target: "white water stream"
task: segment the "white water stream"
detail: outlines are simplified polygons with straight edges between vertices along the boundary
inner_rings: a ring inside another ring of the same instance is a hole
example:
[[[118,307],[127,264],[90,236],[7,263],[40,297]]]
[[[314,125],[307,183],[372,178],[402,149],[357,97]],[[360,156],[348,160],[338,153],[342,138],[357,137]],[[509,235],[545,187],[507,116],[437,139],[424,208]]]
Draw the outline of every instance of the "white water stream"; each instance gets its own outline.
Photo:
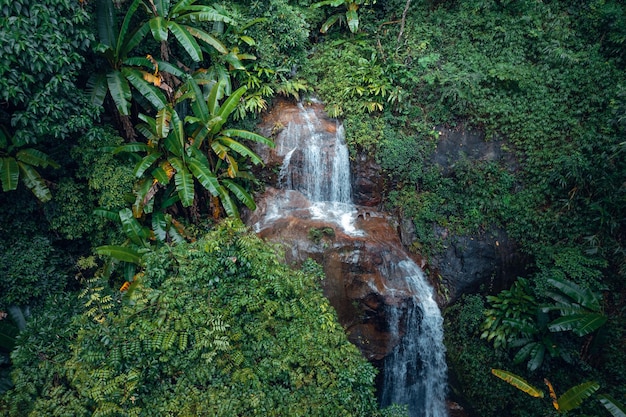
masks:
[[[378,394],[382,405],[408,404],[411,417],[447,417],[445,401],[447,369],[443,341],[443,320],[431,287],[427,281],[423,272],[407,255],[405,260],[387,266],[395,276],[402,275],[412,295],[412,305],[392,309],[389,313],[391,330],[397,340],[404,333],[400,343],[385,360],[382,392]],[[312,203],[309,211],[311,218],[322,219],[335,223],[350,235],[364,236],[364,232],[355,227],[357,208],[352,204],[349,159],[342,125],[338,122],[334,133],[319,129],[320,122],[314,110],[300,105],[303,124],[290,123],[279,135],[277,141],[277,153],[284,157],[279,176],[279,187],[303,193]],[[291,208],[289,190],[284,199],[275,203],[266,215],[265,222],[283,215]]]

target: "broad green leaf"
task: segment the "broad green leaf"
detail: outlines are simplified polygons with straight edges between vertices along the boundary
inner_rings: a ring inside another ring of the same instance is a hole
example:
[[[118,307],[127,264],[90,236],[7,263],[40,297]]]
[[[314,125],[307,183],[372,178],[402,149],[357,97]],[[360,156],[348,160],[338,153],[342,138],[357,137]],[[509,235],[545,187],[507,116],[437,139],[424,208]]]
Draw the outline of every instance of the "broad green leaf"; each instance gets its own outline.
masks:
[[[221,143],[217,141],[215,141],[211,143],[211,147],[215,153],[220,159],[224,159],[227,157],[228,153],[228,148]]]
[[[133,263],[127,262],[123,262],[122,265],[122,275],[126,281],[132,282],[133,278],[137,272],[137,267],[138,266]]]
[[[601,308],[599,299],[594,292],[587,288],[583,288],[576,284],[568,280],[565,280],[550,278],[548,282],[580,305],[595,312],[599,312]]]
[[[170,194],[169,197],[165,198],[161,201],[161,210],[165,210],[180,201],[180,197],[176,194]]]
[[[343,20],[343,15],[339,14],[336,14],[329,17],[322,26],[320,30],[321,33],[327,33],[328,30],[338,21]]]
[[[228,192],[224,187],[220,187],[219,192],[220,190],[220,201],[226,212],[229,217],[239,218],[239,213],[236,204],[232,200]]]
[[[27,323],[25,318],[28,317],[28,307],[24,307],[27,310],[23,310],[23,307],[12,305],[7,308],[9,315],[19,330],[19,331],[23,331],[26,327]]]
[[[207,123],[210,117],[209,110],[207,103],[204,98],[204,95],[196,82],[193,78],[189,78],[187,81],[188,88],[193,94],[191,105],[194,116],[198,118],[203,124]]]
[[[158,182],[154,183],[151,179],[145,178],[139,182],[135,188],[135,200],[131,207],[134,218],[140,218],[145,213],[151,213],[154,203],[154,195],[158,192],[160,184]],[[146,231],[146,237],[149,237],[149,233],[148,229],[144,228]]]
[[[167,232],[170,238],[173,242],[177,244],[182,243],[186,241],[185,237],[180,231],[184,231],[181,224],[174,219],[170,214],[166,214],[165,219],[167,222],[168,227],[167,228]]]
[[[188,30],[190,28],[186,26],[182,26],[175,22],[170,21],[168,24],[168,29],[173,33],[175,37],[181,45],[189,55],[194,61],[198,62],[202,60],[202,52],[199,46],[194,38]]]
[[[256,133],[244,130],[236,129],[226,129],[220,133],[229,137],[238,137],[244,139],[249,140],[266,145],[274,149],[275,144],[272,140],[265,137]]]
[[[133,31],[129,33],[129,28],[131,28],[131,22],[133,19],[134,14],[141,3],[141,0],[134,0],[129,7],[122,24],[120,30],[115,48],[115,56],[119,59],[124,59],[130,51],[140,44],[143,39],[150,29],[147,23],[138,27]]]
[[[183,206],[188,207],[193,204],[194,196],[194,189],[193,178],[182,162],[179,158],[169,158],[169,161],[176,171],[174,177],[177,191]]]
[[[157,239],[162,242],[165,242],[167,238],[167,223],[165,219],[164,213],[160,212],[154,212],[152,216],[152,229],[154,232]]]
[[[188,151],[188,156],[194,158],[207,167],[211,168],[211,165],[207,157],[204,153],[204,152],[199,149],[195,147],[189,147]],[[210,170],[214,172],[212,169]]]
[[[626,407],[622,404],[610,396],[605,394],[598,395],[598,397],[603,406],[611,413],[613,417],[626,417]]]
[[[107,74],[107,83],[109,92],[120,114],[126,116],[130,116],[130,108],[131,92],[129,84],[120,71],[112,71]]]
[[[138,142],[133,142],[118,146],[114,149],[113,154],[117,154],[123,152],[135,153],[136,152],[149,152],[151,149],[147,144]]]
[[[228,118],[238,105],[240,100],[243,95],[247,90],[247,86],[242,86],[230,95],[219,108],[217,111],[217,116],[221,117],[222,120],[215,124],[211,129],[211,134],[215,134],[221,130],[223,125],[225,124]]]
[[[346,17],[349,29],[351,33],[355,33],[358,31],[359,21],[358,15],[356,11],[357,10],[348,10],[346,13]]]
[[[196,38],[201,40],[209,45],[223,55],[228,53],[228,50],[223,43],[216,38],[209,34],[197,28],[192,27],[188,26],[183,26],[189,34]]]
[[[106,245],[95,248],[97,254],[111,257],[118,260],[135,264],[140,265],[142,258],[138,251],[128,247],[122,246],[110,245]]]
[[[249,157],[252,163],[256,165],[262,162],[261,158],[254,152],[250,149],[244,145],[236,141],[225,136],[221,136],[223,137],[219,137],[219,141],[237,153],[243,156]]]
[[[502,320],[502,323],[507,325],[512,328],[527,336],[536,333],[537,329],[535,328],[534,323],[529,322],[526,320],[520,319],[506,318]]]
[[[141,72],[130,68],[123,68],[122,73],[141,94],[144,97],[150,102],[154,109],[159,110],[163,108],[167,105],[167,100],[162,92],[156,87],[144,79]]]
[[[169,183],[170,178],[165,170],[162,166],[157,166],[151,173],[152,175],[160,184],[165,185]]]
[[[135,177],[140,178],[148,168],[150,168],[154,162],[158,160],[163,154],[156,152],[155,153],[151,153],[146,156],[140,161],[136,165],[134,169],[134,173]]]
[[[536,342],[532,343],[528,343],[523,346],[514,357],[513,361],[515,365],[516,364],[522,363],[524,361],[528,358]]]
[[[589,397],[599,389],[600,385],[594,381],[588,381],[571,388],[558,398],[558,403],[560,411],[569,411],[576,408],[581,405],[583,400]]]
[[[192,5],[187,8],[187,12],[184,16],[185,20],[187,20],[195,23],[212,21],[210,22],[218,22],[231,23],[234,21],[229,17],[220,13],[212,7],[203,5]]]
[[[133,57],[128,57],[123,60],[122,63],[127,66],[134,67],[143,67],[148,68],[154,71],[156,68],[153,63],[152,59],[150,59],[146,56],[137,56]]]
[[[95,74],[90,77],[87,82],[87,91],[89,95],[91,103],[98,106],[102,106],[106,97],[108,91],[108,87],[106,74],[101,73],[99,74]]]
[[[114,31],[117,29],[116,12],[113,1],[107,0],[97,0],[96,9],[97,19],[96,19],[99,38],[100,42],[114,51],[117,43],[117,33]]]
[[[162,16],[157,16],[150,19],[149,24],[152,34],[153,38],[159,42],[166,42],[168,39],[168,35],[167,22]]]
[[[116,212],[109,210],[98,208],[93,211],[93,214],[107,219],[113,221],[117,223],[119,220],[119,214]]]
[[[186,9],[187,10],[188,6],[194,2],[196,0],[180,0],[173,6],[170,12],[170,16],[175,16],[184,13]]]
[[[214,117],[218,116],[219,106],[220,90],[224,84],[221,80],[214,84],[211,88],[210,92],[208,96],[207,101],[208,110],[211,116]]]
[[[507,371],[498,369],[491,369],[492,374],[524,392],[534,397],[540,398],[544,398],[544,392],[533,386],[521,377],[517,375]]]
[[[245,70],[245,68],[236,54],[232,52],[229,53],[223,56],[224,61],[225,61],[229,64],[236,70]]]
[[[545,346],[540,342],[535,343],[530,352],[529,362],[528,362],[527,366],[530,371],[534,371],[540,367],[543,361],[545,354]]]
[[[119,210],[119,216],[124,232],[129,239],[134,243],[140,246],[147,246],[146,240],[149,236],[148,230],[140,225],[138,221],[134,216],[131,210],[127,208]]]
[[[152,0],[156,9],[157,14],[160,16],[170,16],[170,4],[171,6],[170,0]],[[187,0],[185,1],[189,1],[191,0]]]
[[[52,166],[54,168],[58,168],[61,166],[57,163],[45,153],[35,149],[29,148],[24,149],[16,153],[17,160],[21,161],[30,165],[44,168],[48,166]]]
[[[18,162],[19,169],[21,173],[22,180],[25,184],[41,202],[46,202],[52,199],[52,195],[49,189],[44,181],[36,170],[30,165],[22,162]]]
[[[188,77],[188,74],[176,66],[166,61],[158,60],[156,60],[157,63],[161,72],[166,72],[171,74],[181,79]]]
[[[212,171],[211,173],[210,167],[199,160],[192,157],[189,157],[187,160],[188,167],[195,178],[197,178],[201,185],[206,189],[214,196],[218,196],[219,192],[220,184],[218,179]]]
[[[550,331],[554,332],[571,330],[575,334],[582,337],[595,331],[607,322],[607,318],[604,314],[596,313],[585,313],[581,314],[576,314],[564,316],[557,319],[550,323],[548,327]]]
[[[242,187],[238,184],[225,178],[222,182],[223,182],[224,186],[229,190],[236,196],[238,200],[245,204],[250,210],[256,210],[256,205],[251,195]]]
[[[210,130],[204,123],[199,123],[198,128],[193,132],[191,136],[193,139],[192,145],[194,146],[188,147],[191,149],[197,149],[201,148],[205,140],[208,136]],[[187,123],[194,124],[191,120],[192,118],[187,117],[186,120]],[[213,120],[215,119],[210,119]]]
[[[170,133],[166,139],[165,143],[167,148],[175,155],[181,157],[183,156],[185,147],[185,137],[184,124],[180,119],[177,112],[173,110],[171,124]]]
[[[256,41],[252,38],[248,36],[244,35],[243,35],[239,37],[241,41],[242,41],[248,45],[250,46],[254,46],[256,45]]]
[[[170,129],[170,124],[172,115],[169,107],[165,107],[158,111],[157,116],[155,120],[156,124],[156,133],[159,138],[164,138],[168,136]]]
[[[4,192],[15,190],[17,187],[19,179],[19,168],[17,162],[14,158],[10,157],[5,157],[0,160],[0,177],[2,184],[2,188]]]
[[[220,94],[226,95],[230,95],[232,92],[231,74],[224,65],[213,65],[207,71],[204,78],[207,79],[206,83],[214,82],[216,79],[220,85]],[[217,109],[211,113],[216,115]],[[198,84],[202,84],[199,80]]]

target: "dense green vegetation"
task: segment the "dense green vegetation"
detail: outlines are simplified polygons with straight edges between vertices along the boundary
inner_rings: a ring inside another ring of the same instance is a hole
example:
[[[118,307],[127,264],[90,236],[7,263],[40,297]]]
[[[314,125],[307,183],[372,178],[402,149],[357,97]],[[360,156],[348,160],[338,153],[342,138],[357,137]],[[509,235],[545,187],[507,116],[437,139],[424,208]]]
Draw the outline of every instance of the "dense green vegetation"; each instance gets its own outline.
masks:
[[[100,278],[89,279],[77,300],[51,298],[39,316],[31,321],[21,337],[20,346],[13,352],[15,389],[7,395],[7,415],[143,415],[228,416],[239,415],[284,416],[372,415],[377,411],[372,386],[375,370],[347,340],[317,282],[322,275],[315,264],[305,266],[308,272],[291,270],[281,262],[272,249],[238,223],[227,222],[195,242],[153,252],[147,257],[145,271],[123,294],[111,288]],[[73,316],[57,306],[66,302],[70,313],[83,304],[83,311]]]
[[[626,9],[618,0],[568,1],[409,1],[333,1],[285,0],[216,2],[212,1],[7,0],[0,2],[0,290],[0,411],[17,415],[137,415],[141,413],[193,415],[374,415],[373,370],[346,341],[331,309],[316,288],[316,267],[294,272],[279,265],[274,251],[243,231],[235,219],[243,206],[254,209],[253,192],[263,185],[253,175],[261,164],[250,143],[273,144],[254,132],[255,118],[278,94],[296,99],[313,92],[323,99],[331,116],[343,117],[352,154],[365,153],[377,160],[387,177],[386,208],[413,220],[417,235],[413,248],[431,256],[446,245],[434,230],[477,237],[495,227],[505,230],[529,260],[526,276],[488,286],[459,300],[446,311],[446,333],[454,397],[476,416],[557,414],[548,397],[534,401],[491,375],[492,368],[509,370],[538,387],[546,377],[560,394],[587,381],[598,381],[598,392],[626,403],[625,253]],[[508,156],[490,161],[464,158],[445,168],[432,161],[442,130],[480,130]],[[609,415],[593,395],[569,415]]]

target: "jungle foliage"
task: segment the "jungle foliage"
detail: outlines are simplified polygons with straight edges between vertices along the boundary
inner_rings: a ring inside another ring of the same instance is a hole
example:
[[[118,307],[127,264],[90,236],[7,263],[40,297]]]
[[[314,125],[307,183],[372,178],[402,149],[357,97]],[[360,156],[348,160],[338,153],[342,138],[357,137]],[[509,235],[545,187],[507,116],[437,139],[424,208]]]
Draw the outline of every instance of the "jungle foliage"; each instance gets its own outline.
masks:
[[[156,413],[276,415],[371,415],[376,413],[372,392],[373,371],[347,343],[311,275],[279,266],[272,252],[229,220],[205,237],[206,231],[243,210],[254,210],[254,191],[263,186],[254,177],[262,165],[251,144],[272,145],[254,132],[255,119],[279,95],[298,100],[313,92],[326,103],[329,115],[343,119],[352,156],[374,157],[387,177],[385,208],[413,221],[417,238],[411,247],[428,256],[446,248],[444,234],[479,236],[495,227],[503,229],[530,261],[526,275],[500,293],[491,284],[455,303],[446,313],[446,336],[454,397],[476,416],[556,414],[543,401],[531,402],[512,386],[486,384],[492,368],[505,369],[537,387],[547,376],[559,393],[586,381],[598,381],[600,396],[592,396],[569,415],[584,416],[622,412],[626,389],[625,261],[626,9],[618,0],[566,1],[269,0],[265,1],[153,0],[6,0],[0,2],[0,307],[4,332],[0,347],[0,392],[10,389],[0,400],[0,410],[19,415],[79,415]],[[498,149],[495,157],[477,158],[469,149],[447,160],[436,157],[448,134],[480,131],[483,142]],[[16,312],[31,311],[24,328]],[[296,337],[304,341],[297,346],[284,341]],[[180,306],[194,306],[194,318]],[[207,367],[192,366],[199,357]]]
[[[319,273],[292,270],[281,262],[274,249],[249,232],[238,222],[226,222],[195,242],[156,251],[147,256],[145,271],[123,292],[112,290],[103,279],[89,279],[76,301],[54,299],[72,304],[79,313],[74,316],[49,305],[21,334],[22,344],[13,354],[16,370],[12,376],[16,387],[7,396],[6,415],[139,415],[222,416],[245,415],[274,416],[366,416],[376,414],[376,403],[372,393],[375,370],[347,340],[334,312],[318,286]],[[320,267],[312,265],[305,268],[315,272]],[[61,332],[53,331],[51,326],[61,326]]]

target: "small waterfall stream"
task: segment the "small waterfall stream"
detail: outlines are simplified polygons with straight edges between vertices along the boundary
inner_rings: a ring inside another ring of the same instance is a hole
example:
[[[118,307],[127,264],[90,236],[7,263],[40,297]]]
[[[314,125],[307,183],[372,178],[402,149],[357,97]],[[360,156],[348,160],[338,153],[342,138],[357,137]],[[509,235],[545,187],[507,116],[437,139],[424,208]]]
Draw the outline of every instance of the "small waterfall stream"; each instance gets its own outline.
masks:
[[[446,376],[447,367],[443,342],[443,320],[438,306],[432,296],[433,290],[427,282],[423,272],[412,260],[398,262],[397,268],[401,269],[410,287],[417,296],[414,303],[408,306],[403,323],[400,308],[395,308],[391,313],[390,325],[396,327],[394,332],[399,333],[399,326],[403,324],[406,329],[402,340],[390,355],[385,358],[383,390],[380,397],[381,405],[386,406],[393,404],[410,404],[411,416],[436,417],[445,417],[447,413],[445,408]],[[421,405],[420,409],[414,405]]]
[[[385,358],[381,392],[379,394],[381,405],[408,404],[411,417],[447,417],[445,400],[447,371],[443,341],[443,320],[434,296],[433,288],[429,285],[423,272],[403,251],[400,255],[401,260],[389,263],[385,267],[384,275],[399,276],[403,283],[402,289],[385,288],[392,298],[397,290],[411,304],[388,307],[389,331],[393,340],[399,341],[393,351]],[[276,151],[283,161],[278,177],[278,184],[285,192],[269,205],[263,218],[254,225],[258,233],[277,219],[287,216],[289,212],[298,210],[301,216],[303,208],[293,202],[294,194],[304,195],[310,204],[308,210],[310,218],[323,220],[341,227],[345,234],[367,238],[367,234],[356,226],[358,208],[352,204],[348,148],[345,144],[343,126],[337,121],[334,128],[324,130],[319,128],[320,122],[315,111],[299,104],[300,122],[288,124],[277,137]]]

